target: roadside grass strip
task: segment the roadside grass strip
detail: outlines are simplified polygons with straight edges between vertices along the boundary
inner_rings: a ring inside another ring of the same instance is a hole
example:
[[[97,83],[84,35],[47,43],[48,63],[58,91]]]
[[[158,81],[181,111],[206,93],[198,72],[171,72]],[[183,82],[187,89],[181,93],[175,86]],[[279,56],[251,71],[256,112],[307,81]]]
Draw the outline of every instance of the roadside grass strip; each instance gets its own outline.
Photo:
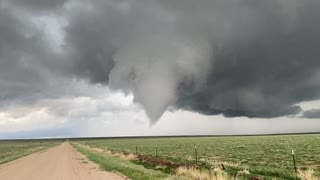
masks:
[[[144,180],[153,180],[157,179],[174,180],[188,179],[188,178],[170,174],[167,174],[157,170],[149,169],[148,169],[141,165],[138,165],[132,162],[127,160],[123,160],[103,152],[96,152],[74,143],[71,143],[73,147],[81,153],[87,156],[88,159],[94,162],[99,165],[102,170],[109,171],[114,171],[118,172],[131,179]]]

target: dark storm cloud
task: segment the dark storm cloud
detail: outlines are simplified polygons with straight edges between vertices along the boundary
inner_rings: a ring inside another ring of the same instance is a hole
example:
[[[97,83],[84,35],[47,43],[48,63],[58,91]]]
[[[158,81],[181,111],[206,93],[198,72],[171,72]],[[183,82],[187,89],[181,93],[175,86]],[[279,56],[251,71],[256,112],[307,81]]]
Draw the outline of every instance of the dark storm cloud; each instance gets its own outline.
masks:
[[[64,3],[68,1],[69,0],[1,0],[0,2],[1,2],[6,5],[14,6],[16,8],[23,10],[25,10],[32,13],[42,12],[46,12],[54,10],[56,10],[63,7]]]
[[[1,99],[18,98],[17,94],[26,93],[28,97],[48,91],[49,81],[58,77],[64,79],[76,78],[85,79],[92,83],[104,84],[116,89],[120,89],[134,93],[135,101],[142,104],[150,118],[157,119],[169,105],[173,105],[180,109],[184,109],[210,115],[219,114],[229,117],[242,116],[268,118],[296,114],[303,110],[295,104],[304,101],[320,99],[320,60],[320,12],[319,14],[320,2],[316,0],[272,0],[266,1],[244,0],[202,0],[198,1],[188,0],[181,2],[180,0],[136,1],[132,0],[110,1],[97,0],[93,1],[31,1],[12,1],[12,7],[48,12],[58,8],[62,12],[57,15],[67,22],[63,29],[64,42],[60,53],[53,53],[41,30],[23,21],[24,17],[0,10],[0,47],[1,91]]]
[[[44,30],[37,27],[30,17],[20,13],[14,10],[14,7],[4,6],[4,0],[0,7],[0,109],[5,108],[16,103],[22,104],[29,103],[33,103],[39,99],[54,97],[59,97],[65,95],[65,86],[70,84],[70,79],[67,84],[65,79],[55,75],[57,71],[56,69],[59,57],[56,53],[52,52],[52,47],[50,43],[46,38]]]
[[[163,24],[161,19],[157,19],[160,12],[154,2],[144,1],[129,1],[123,0],[119,1],[113,0],[108,1],[100,0],[93,1],[71,1],[69,4],[70,8],[66,12],[67,20],[69,25],[65,28],[66,33],[65,40],[65,47],[68,51],[68,66],[67,73],[71,73],[76,76],[83,78],[88,79],[93,83],[97,83],[106,84],[109,79],[109,74],[114,65],[113,56],[115,52],[136,35],[147,33],[151,31],[155,31]]]
[[[38,58],[42,56],[41,50],[42,50],[39,37],[40,32],[30,26],[17,18],[13,15],[7,10],[1,8],[0,15],[0,32],[1,36],[0,41],[0,81],[1,93],[0,91],[1,102],[3,103],[4,100],[10,100],[21,97],[20,95],[27,94],[33,95],[36,91],[41,89],[41,86],[43,81],[41,76],[39,76],[38,67],[39,69],[39,63],[34,60],[34,54]]]
[[[313,119],[320,119],[320,109],[311,109],[313,110],[304,111],[303,116],[304,118]]]
[[[65,47],[68,48],[68,62],[66,63],[68,66],[64,73],[74,75],[77,77],[88,79],[93,83],[97,83],[106,84],[108,81],[108,74],[113,66],[112,55],[116,45],[112,42],[114,37],[119,37],[116,32],[122,29],[117,27],[121,22],[117,22],[118,15],[110,6],[95,6],[93,3],[94,9],[90,10],[78,5],[76,8],[81,8],[73,10],[69,18],[70,25],[66,28],[66,43]],[[92,5],[90,4],[85,6]]]
[[[265,3],[257,2],[245,5],[250,9],[254,11],[254,17],[236,17],[241,24],[235,23],[233,31],[236,31],[238,35],[225,44],[216,52],[215,63],[207,84],[200,92],[180,99],[178,106],[203,113],[208,114],[223,114],[228,117],[238,116],[259,117],[272,117],[295,114],[302,110],[294,104],[306,100],[318,99],[320,94],[320,81],[309,81],[315,78],[320,67],[320,63],[319,59],[320,31],[319,21],[320,15],[317,11],[317,7],[320,7],[320,3],[315,1],[307,1],[299,6],[295,13],[295,18],[292,24],[288,25],[289,18],[282,15],[275,5],[277,1],[264,1]],[[253,22],[247,22],[253,18]]]

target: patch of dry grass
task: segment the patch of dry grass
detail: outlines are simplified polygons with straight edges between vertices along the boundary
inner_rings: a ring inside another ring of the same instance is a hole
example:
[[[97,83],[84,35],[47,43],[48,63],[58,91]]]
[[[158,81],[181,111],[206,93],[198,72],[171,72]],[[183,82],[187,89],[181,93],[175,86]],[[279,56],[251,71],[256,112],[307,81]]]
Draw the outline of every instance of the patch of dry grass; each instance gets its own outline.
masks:
[[[223,166],[221,165],[223,164],[225,168],[231,167],[232,168],[240,168],[240,164],[238,163],[233,162],[219,161],[207,161],[207,163],[216,168],[219,167]]]
[[[76,144],[83,147],[93,150],[97,152],[101,152],[106,153],[109,155],[111,155],[115,157],[119,158],[123,160],[136,160],[137,158],[138,157],[134,154],[133,153],[125,154],[118,152],[112,152],[111,150],[107,149],[98,148],[90,147],[90,146],[77,143],[74,144]]]
[[[129,154],[117,153],[113,153],[112,155],[121,159],[126,160],[136,160],[137,158],[137,156],[136,155],[131,153]]]
[[[212,179],[210,180],[224,180],[231,179],[231,177],[229,177],[227,173],[218,168],[214,168],[216,169],[213,169]]]
[[[239,176],[243,175],[247,175],[251,173],[250,172],[249,169],[244,169],[240,171],[238,171],[237,175],[241,175]]]
[[[319,178],[315,177],[314,172],[314,170],[313,169],[303,170],[299,169],[298,172],[297,176],[298,176],[299,179],[304,180],[319,180]]]
[[[186,167],[179,167],[178,169],[177,167],[176,173],[177,175],[181,175],[194,180],[226,180],[231,178],[227,175],[227,173],[218,168],[214,168],[213,170],[209,171],[205,171],[201,172],[201,171],[194,168]]]
[[[136,160],[137,158],[137,156],[136,155],[132,153],[126,154],[119,152],[112,152],[111,150],[105,149],[96,148],[93,150],[98,149],[100,150],[97,152],[101,152],[101,150],[105,153],[109,154],[107,155],[111,155],[113,156],[123,160]]]
[[[242,179],[248,176],[250,173],[249,169],[246,168],[242,170],[237,172],[236,177],[235,175],[235,179]]]

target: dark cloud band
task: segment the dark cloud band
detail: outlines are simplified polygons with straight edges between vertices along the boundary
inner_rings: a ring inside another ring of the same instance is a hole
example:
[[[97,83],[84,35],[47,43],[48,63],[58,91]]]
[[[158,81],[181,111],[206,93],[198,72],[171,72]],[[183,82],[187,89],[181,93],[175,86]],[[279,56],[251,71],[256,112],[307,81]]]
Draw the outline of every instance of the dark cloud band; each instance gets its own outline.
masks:
[[[52,51],[47,41],[43,40],[46,35],[39,28],[33,27],[28,18],[19,16],[18,12],[0,11],[0,50],[1,88],[6,90],[1,92],[0,98],[9,100],[25,93],[24,89],[30,90],[27,97],[41,98],[41,94],[46,97],[49,85],[48,80],[61,79],[67,80],[72,78],[85,79],[92,83],[114,86],[110,83],[118,84],[114,88],[135,92],[135,101],[144,105],[147,111],[160,113],[170,104],[179,109],[184,109],[210,115],[221,114],[227,117],[239,116],[269,118],[296,114],[302,111],[296,104],[303,101],[320,99],[320,53],[319,49],[320,45],[320,2],[315,0],[298,1],[284,0],[256,1],[248,0],[238,1],[202,0],[198,1],[186,0],[182,6],[180,0],[160,1],[104,1],[100,0],[90,1],[29,1],[12,1],[12,7],[48,12],[58,8],[63,13],[58,15],[68,23],[63,27],[64,39],[61,52],[57,53]],[[156,98],[144,99],[145,96],[158,96],[159,92],[167,95],[166,107],[158,106]],[[167,91],[151,88],[152,79],[163,80],[163,86]],[[207,52],[207,56],[191,64],[189,57],[199,58],[197,52]],[[314,117],[315,112],[305,112],[305,117]],[[131,67],[123,71],[115,71],[114,67],[118,69]],[[126,60],[115,60],[115,57],[125,57]],[[211,49],[197,50],[198,46]],[[162,73],[156,69],[166,69]],[[182,58],[186,61],[177,61]],[[179,37],[176,41],[173,37]],[[154,110],[159,107],[160,111]],[[30,60],[26,61],[27,56]]]

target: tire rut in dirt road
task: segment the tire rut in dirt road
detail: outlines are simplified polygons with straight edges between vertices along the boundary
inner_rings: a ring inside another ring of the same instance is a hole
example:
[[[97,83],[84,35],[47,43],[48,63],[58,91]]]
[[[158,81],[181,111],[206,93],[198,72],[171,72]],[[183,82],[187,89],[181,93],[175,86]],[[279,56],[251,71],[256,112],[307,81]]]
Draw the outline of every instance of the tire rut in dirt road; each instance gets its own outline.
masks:
[[[3,180],[124,180],[124,178],[114,173],[107,172],[99,170],[99,166],[95,164],[90,161],[83,155],[75,150],[68,142],[64,142],[64,143],[56,147],[50,149],[44,152],[37,153],[0,165],[0,179]]]

